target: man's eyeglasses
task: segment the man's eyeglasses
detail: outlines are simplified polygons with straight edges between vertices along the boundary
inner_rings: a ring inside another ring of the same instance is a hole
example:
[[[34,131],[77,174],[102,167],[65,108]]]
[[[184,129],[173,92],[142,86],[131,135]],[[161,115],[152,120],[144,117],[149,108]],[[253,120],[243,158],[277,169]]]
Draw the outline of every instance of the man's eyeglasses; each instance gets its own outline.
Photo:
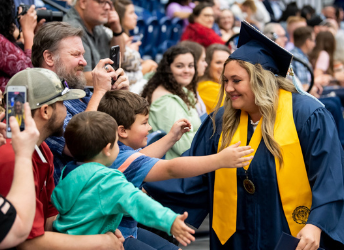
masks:
[[[61,92],[50,98],[46,100],[36,104],[38,106],[48,102],[56,98],[64,95],[68,93],[70,90],[66,81],[63,79],[61,82],[61,83],[64,88]]]
[[[110,8],[111,7],[113,6],[112,1],[106,0],[94,0],[99,3],[98,4],[103,8],[107,5],[105,4],[109,4]]]

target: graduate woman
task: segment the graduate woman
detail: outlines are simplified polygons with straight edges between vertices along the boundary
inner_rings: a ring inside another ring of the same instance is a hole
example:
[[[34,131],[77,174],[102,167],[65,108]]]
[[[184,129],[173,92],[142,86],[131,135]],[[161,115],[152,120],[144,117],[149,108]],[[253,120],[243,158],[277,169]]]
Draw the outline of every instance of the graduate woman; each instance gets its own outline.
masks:
[[[180,181],[185,193],[175,194],[176,187],[165,185],[165,194],[156,192],[154,186],[145,186],[148,193],[163,203],[167,203],[176,197],[185,208],[196,214],[190,215],[199,220],[199,216],[204,215],[204,200],[192,198],[207,193],[210,217],[210,250],[233,249],[254,249],[267,250],[274,249],[283,231],[300,239],[296,250],[316,250],[320,246],[325,249],[344,249],[344,193],[343,152],[333,120],[330,114],[318,101],[307,95],[298,93],[293,84],[285,79],[292,56],[247,23],[242,22],[238,48],[225,63],[224,70],[221,78],[222,90],[226,95],[224,106],[216,109],[213,115],[214,119],[207,118],[195,136],[190,151],[190,155],[206,155],[215,153],[232,144],[241,141],[242,145],[250,145],[256,152],[249,167],[232,171],[218,171],[192,180],[184,179]],[[197,206],[203,207],[198,211],[192,208]],[[196,219],[190,224],[197,224]]]

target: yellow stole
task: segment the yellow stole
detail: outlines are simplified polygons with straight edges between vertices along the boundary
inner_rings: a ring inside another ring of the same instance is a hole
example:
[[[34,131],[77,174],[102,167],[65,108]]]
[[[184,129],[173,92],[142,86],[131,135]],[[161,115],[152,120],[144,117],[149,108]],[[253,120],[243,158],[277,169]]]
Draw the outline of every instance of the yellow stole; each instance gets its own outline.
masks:
[[[276,172],[279,191],[284,212],[286,218],[292,235],[295,237],[307,221],[312,202],[312,194],[308,179],[300,144],[293,117],[292,98],[292,93],[284,90],[279,90],[279,99],[274,128],[274,138],[280,147],[284,163],[281,167],[278,160],[279,159],[275,158]],[[228,240],[236,231],[237,205],[237,170],[233,168],[231,169],[220,169],[215,172],[214,196],[213,205],[213,221],[212,226],[221,243],[225,244]],[[240,123],[232,139],[230,146],[241,140],[241,146],[246,145],[247,140],[248,116],[246,112],[241,111]],[[261,127],[262,119],[261,119],[251,139],[249,144],[256,152],[262,137]],[[222,133],[221,135],[218,147],[218,152],[221,147],[222,139]],[[245,166],[246,171],[250,166]]]

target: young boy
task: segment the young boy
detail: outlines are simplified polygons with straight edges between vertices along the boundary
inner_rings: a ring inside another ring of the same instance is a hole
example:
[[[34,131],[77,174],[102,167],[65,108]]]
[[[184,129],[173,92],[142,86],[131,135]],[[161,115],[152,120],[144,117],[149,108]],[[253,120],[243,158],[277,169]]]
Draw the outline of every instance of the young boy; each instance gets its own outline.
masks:
[[[165,180],[173,178],[183,178],[195,176],[208,172],[210,172],[222,167],[243,167],[253,157],[242,157],[253,152],[248,146],[244,147],[238,147],[240,143],[230,147],[216,155],[201,157],[183,157],[170,160],[163,160],[159,159],[175,144],[188,129],[190,123],[185,119],[178,120],[167,135],[158,141],[146,147],[147,144],[147,136],[152,127],[148,124],[149,104],[145,99],[136,94],[126,91],[109,91],[102,98],[98,107],[98,111],[104,112],[112,116],[118,123],[118,133],[119,155],[111,167],[120,170],[126,176],[127,180],[133,183],[135,187],[140,187],[143,182],[149,182]],[[129,241],[141,240],[141,236],[137,234],[137,223],[132,219],[124,216],[119,227],[125,239],[124,247],[129,250]],[[224,160],[223,165],[219,164],[220,159]],[[141,147],[145,148],[137,152]]]
[[[52,202],[59,212],[59,214],[53,224],[54,229],[60,232],[75,235],[83,235],[102,234],[110,231],[115,232],[121,220],[123,215],[129,215],[139,222],[159,229],[172,234],[184,245],[194,240],[193,230],[185,225],[184,221],[188,214],[178,215],[169,209],[162,206],[131,184],[120,171],[108,168],[115,160],[119,151],[117,140],[117,123],[112,117],[102,112],[91,111],[81,113],[74,116],[67,126],[64,134],[67,146],[76,161],[68,163],[62,172],[60,181],[52,194]]]

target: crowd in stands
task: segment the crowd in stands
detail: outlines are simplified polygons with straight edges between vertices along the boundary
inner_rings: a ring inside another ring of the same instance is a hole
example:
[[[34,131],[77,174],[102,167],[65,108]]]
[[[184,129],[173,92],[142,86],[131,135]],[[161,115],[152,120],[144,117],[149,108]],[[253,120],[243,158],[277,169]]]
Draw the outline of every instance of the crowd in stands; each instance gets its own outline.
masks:
[[[263,142],[259,152],[259,166],[276,166],[276,170],[265,182],[274,184],[276,199],[267,201],[278,211],[285,210],[282,190],[277,191],[277,179],[282,178],[277,164],[282,164],[291,149],[280,150],[279,143],[283,133],[274,126],[276,120],[291,126],[291,119],[282,119],[278,95],[289,103],[295,104],[295,110],[289,109],[295,130],[292,140],[299,136],[296,160],[302,159],[303,173],[312,191],[320,197],[312,197],[317,207],[307,208],[305,213],[318,215],[332,211],[327,228],[313,216],[303,229],[297,235],[290,228],[290,234],[300,239],[299,249],[317,249],[320,245],[328,249],[344,249],[344,228],[333,221],[344,221],[344,118],[344,11],[340,1],[332,1],[319,12],[311,5],[300,6],[299,2],[282,3],[274,0],[84,0],[43,2],[38,0],[23,0],[24,6],[15,0],[0,0],[0,249],[109,249],[176,250],[195,241],[193,226],[198,227],[208,213],[216,217],[221,209],[214,205],[221,192],[216,192],[215,174],[238,173],[238,179],[243,178],[246,192],[250,181],[260,181],[248,173],[248,166],[258,150],[250,141],[258,130]],[[253,214],[240,221],[243,212],[238,212],[237,232],[223,240],[215,226],[209,230],[212,250],[230,247],[235,250],[247,248],[240,235]],[[21,119],[5,113],[13,100],[7,100],[9,86],[26,86],[27,100],[19,97]],[[265,244],[264,225],[259,224],[256,229],[259,234],[247,232],[252,238],[263,239],[251,243],[258,249],[270,249],[277,244],[277,235]],[[63,12],[63,19],[59,21],[46,20],[38,15],[38,8]],[[109,49],[116,44],[120,47],[120,68],[114,68]],[[288,227],[289,219],[298,216],[284,217],[274,212],[278,229]],[[236,202],[244,202],[239,188],[229,196]],[[338,193],[330,193],[325,202],[324,190],[329,188],[331,181]],[[246,199],[256,205],[264,199],[253,194]],[[336,165],[329,181],[328,165]],[[7,122],[12,130],[12,139],[8,135]],[[248,130],[245,136],[239,136],[241,129]],[[284,96],[283,92],[291,92],[290,98]],[[261,118],[252,118],[259,113]],[[234,137],[240,142],[231,142]],[[315,149],[316,142],[322,144]]]

